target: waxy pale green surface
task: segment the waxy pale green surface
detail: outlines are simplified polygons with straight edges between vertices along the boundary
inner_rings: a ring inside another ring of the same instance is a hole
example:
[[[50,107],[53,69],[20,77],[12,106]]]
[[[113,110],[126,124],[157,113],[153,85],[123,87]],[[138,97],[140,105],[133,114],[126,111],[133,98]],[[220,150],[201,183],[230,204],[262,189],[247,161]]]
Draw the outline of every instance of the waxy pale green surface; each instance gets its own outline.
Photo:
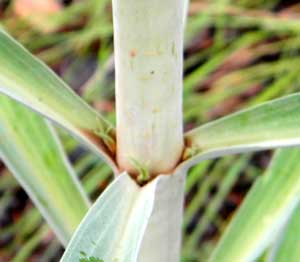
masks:
[[[275,248],[276,250],[273,255],[272,253],[271,260],[269,261],[280,262],[298,262],[300,257],[300,207],[298,206],[290,219],[288,224],[283,232],[283,234],[281,238],[278,243],[275,244]]]
[[[76,231],[61,261],[64,262],[73,262],[85,257],[93,257],[104,260],[106,262],[112,262],[116,261],[125,262],[132,262],[137,261],[139,251],[146,227],[152,211],[155,197],[156,185],[155,181],[145,187],[141,188],[125,173],[117,178],[106,190],[99,198],[90,210]]]
[[[62,259],[62,262],[72,262],[84,257],[93,257],[102,259],[106,262],[133,262],[137,261],[141,262],[168,261],[179,262],[181,246],[181,229],[183,209],[185,172],[178,172],[171,176],[160,176],[145,186],[140,187],[125,173],[118,177],[99,198],[83,220],[73,237]]]
[[[187,161],[186,165],[191,165],[203,160],[218,157],[235,153],[239,153],[253,151],[257,151],[280,147],[300,145],[300,94],[294,94],[275,100],[257,106],[228,116],[204,125],[185,134],[186,142],[189,148],[185,152],[185,158],[191,157]]]
[[[183,150],[183,114],[182,110],[183,68],[183,35],[185,11],[183,6],[187,3],[182,0],[124,0],[113,0],[114,36],[116,80],[116,89],[117,157],[118,166],[129,172],[136,172],[136,166],[132,163],[132,159],[144,166],[148,167],[149,173],[156,175],[163,173],[170,173],[179,161]]]
[[[103,149],[107,146],[114,154],[115,146],[115,142],[113,136],[114,131],[112,126],[90,107],[77,95],[43,63],[37,59],[11,37],[0,27],[0,92],[1,92],[15,99],[57,123],[79,138],[84,142],[93,150],[98,153],[103,157],[115,168],[112,162]]]
[[[68,162],[55,132],[49,123],[36,114],[32,112],[22,105],[0,94],[0,157],[13,173],[35,204],[39,209],[62,243],[66,245],[83,217],[89,208],[89,203],[85,194]]]
[[[230,224],[213,254],[210,261],[214,262],[227,261],[236,261],[251,262],[256,260],[268,246],[276,240],[277,235],[286,223],[299,202],[300,192],[300,150],[296,148],[292,149],[279,150],[275,155],[269,168],[263,177],[258,178],[254,186],[252,187],[245,200]]]

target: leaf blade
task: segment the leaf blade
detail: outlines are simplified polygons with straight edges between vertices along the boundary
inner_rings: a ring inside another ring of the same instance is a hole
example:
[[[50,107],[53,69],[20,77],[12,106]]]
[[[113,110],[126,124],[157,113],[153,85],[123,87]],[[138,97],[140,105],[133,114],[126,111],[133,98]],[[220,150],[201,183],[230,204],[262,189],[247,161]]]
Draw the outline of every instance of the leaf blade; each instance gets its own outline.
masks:
[[[112,160],[109,155],[114,153],[115,147],[114,128],[100,115],[90,107],[78,96],[60,79],[56,75],[56,74],[43,63],[33,56],[23,47],[11,37],[0,27],[0,92],[1,92],[20,102],[57,123],[79,138],[85,143],[94,151],[99,154],[116,170]]]
[[[296,148],[292,149],[279,150],[276,154],[267,172],[264,176],[259,178],[251,189],[245,200],[225,232],[213,254],[210,261],[253,261],[262,253],[264,249],[274,241],[275,236],[284,225],[299,202],[299,195],[300,187],[299,183],[300,163],[300,150]]]
[[[277,246],[274,255],[270,261],[281,262],[289,261],[290,262],[297,262],[299,259],[300,255],[300,251],[299,247],[300,243],[300,207],[298,206],[294,212],[285,230],[284,230],[282,239],[280,241],[279,246]]]
[[[47,221],[51,225],[61,242],[66,245],[78,224],[89,208],[89,202],[86,196],[65,156],[62,148],[54,131],[50,125],[43,119],[16,102],[0,94],[0,102],[1,106],[0,115],[0,157],[10,169],[29,195],[35,204],[40,210]]]
[[[185,161],[182,165],[191,165],[200,161],[230,154],[234,154],[253,151],[258,151],[282,147],[300,145],[300,94],[294,94],[262,104],[258,106],[242,111],[236,113],[204,125],[185,134],[187,148],[184,154]]]
[[[119,259],[118,261],[136,261],[139,249],[153,205],[156,183],[142,189],[125,173],[116,178],[115,180],[99,198],[90,210],[79,226],[63,256],[60,262],[78,261],[82,256],[93,257],[107,261],[113,261]],[[102,231],[96,232],[97,229]]]

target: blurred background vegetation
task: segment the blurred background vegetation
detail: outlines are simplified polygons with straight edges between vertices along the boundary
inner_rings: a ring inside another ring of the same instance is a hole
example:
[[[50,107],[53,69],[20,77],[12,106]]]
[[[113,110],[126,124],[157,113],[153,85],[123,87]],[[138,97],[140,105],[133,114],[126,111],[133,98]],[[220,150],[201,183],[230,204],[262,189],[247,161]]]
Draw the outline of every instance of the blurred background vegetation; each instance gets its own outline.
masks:
[[[300,1],[260,0],[193,0],[190,5],[185,40],[184,118],[186,130],[246,107],[290,93],[299,91],[300,79]],[[0,0],[0,24],[32,52],[49,65],[88,102],[114,122],[115,121],[113,43],[111,0],[70,0],[66,1],[52,0]],[[220,236],[257,176],[261,175],[269,163],[272,152],[260,153],[228,157],[221,160],[203,162],[189,171],[186,189],[186,210],[184,221],[183,261],[190,262],[206,261]],[[0,262],[15,261],[13,262],[58,261],[63,249],[24,191],[20,187],[8,169],[0,163]],[[64,146],[87,192],[94,200],[102,192],[112,179],[112,173],[108,167],[61,130],[59,130]]]

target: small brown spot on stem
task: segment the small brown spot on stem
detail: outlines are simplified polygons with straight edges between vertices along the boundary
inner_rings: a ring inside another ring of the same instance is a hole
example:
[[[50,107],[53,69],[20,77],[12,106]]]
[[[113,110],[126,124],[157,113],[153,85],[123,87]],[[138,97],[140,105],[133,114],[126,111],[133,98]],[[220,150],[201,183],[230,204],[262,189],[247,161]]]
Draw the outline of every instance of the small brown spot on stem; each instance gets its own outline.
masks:
[[[134,56],[135,58],[137,54],[137,50],[135,49],[131,49],[130,52],[130,57],[134,58]]]

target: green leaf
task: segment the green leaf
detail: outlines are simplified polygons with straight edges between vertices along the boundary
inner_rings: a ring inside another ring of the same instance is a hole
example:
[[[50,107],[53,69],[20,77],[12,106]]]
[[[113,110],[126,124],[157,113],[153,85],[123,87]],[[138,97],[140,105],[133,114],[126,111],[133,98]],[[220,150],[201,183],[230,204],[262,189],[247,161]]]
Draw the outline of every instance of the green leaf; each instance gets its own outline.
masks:
[[[33,56],[2,29],[0,27],[0,92],[1,92],[22,103],[34,110],[59,124],[84,142],[94,151],[98,153],[108,161],[115,170],[116,169],[109,155],[114,154],[115,148],[114,128],[108,122],[89,106],[77,95],[43,63]]]
[[[155,181],[144,187],[139,187],[126,173],[119,176],[106,190],[99,198],[89,211],[79,226],[71,240],[61,261],[62,262],[70,262],[79,261],[86,258],[89,259],[93,257],[105,261],[136,261],[146,227],[152,211],[155,197],[156,183]]]
[[[139,187],[126,173],[118,177],[99,198],[82,222],[71,241],[61,261],[65,262],[82,260],[87,261],[91,258],[103,259],[105,262],[114,261],[126,261],[130,262],[141,261],[145,262],[162,261],[179,261],[181,242],[181,229],[183,209],[185,173],[180,171],[172,175],[163,175],[158,177],[143,187]]]
[[[269,168],[264,176],[259,178],[251,189],[239,210],[225,232],[212,256],[211,261],[215,262],[224,261],[253,261],[275,240],[278,233],[283,227],[291,215],[296,206],[299,202],[300,184],[300,150],[296,148],[292,149],[279,150],[275,155]]]
[[[271,261],[278,262],[299,262],[300,254],[300,207],[298,206],[294,212],[286,228],[283,233],[283,235],[279,242],[280,243],[277,243],[275,248],[276,250],[272,256]]]
[[[0,95],[0,102],[1,106],[0,115],[0,157],[10,169],[36,205],[59,238],[62,243],[66,245],[83,217],[89,208],[89,203],[86,196],[65,156],[64,152],[54,131],[50,124],[46,121],[20,104],[3,95]]]
[[[189,132],[185,136],[187,148],[184,153],[184,159],[187,160],[183,165],[191,165],[203,160],[209,159],[231,154],[253,151],[257,151],[281,147],[300,145],[300,94],[296,94],[268,102],[244,111],[242,111],[209,123]]]

